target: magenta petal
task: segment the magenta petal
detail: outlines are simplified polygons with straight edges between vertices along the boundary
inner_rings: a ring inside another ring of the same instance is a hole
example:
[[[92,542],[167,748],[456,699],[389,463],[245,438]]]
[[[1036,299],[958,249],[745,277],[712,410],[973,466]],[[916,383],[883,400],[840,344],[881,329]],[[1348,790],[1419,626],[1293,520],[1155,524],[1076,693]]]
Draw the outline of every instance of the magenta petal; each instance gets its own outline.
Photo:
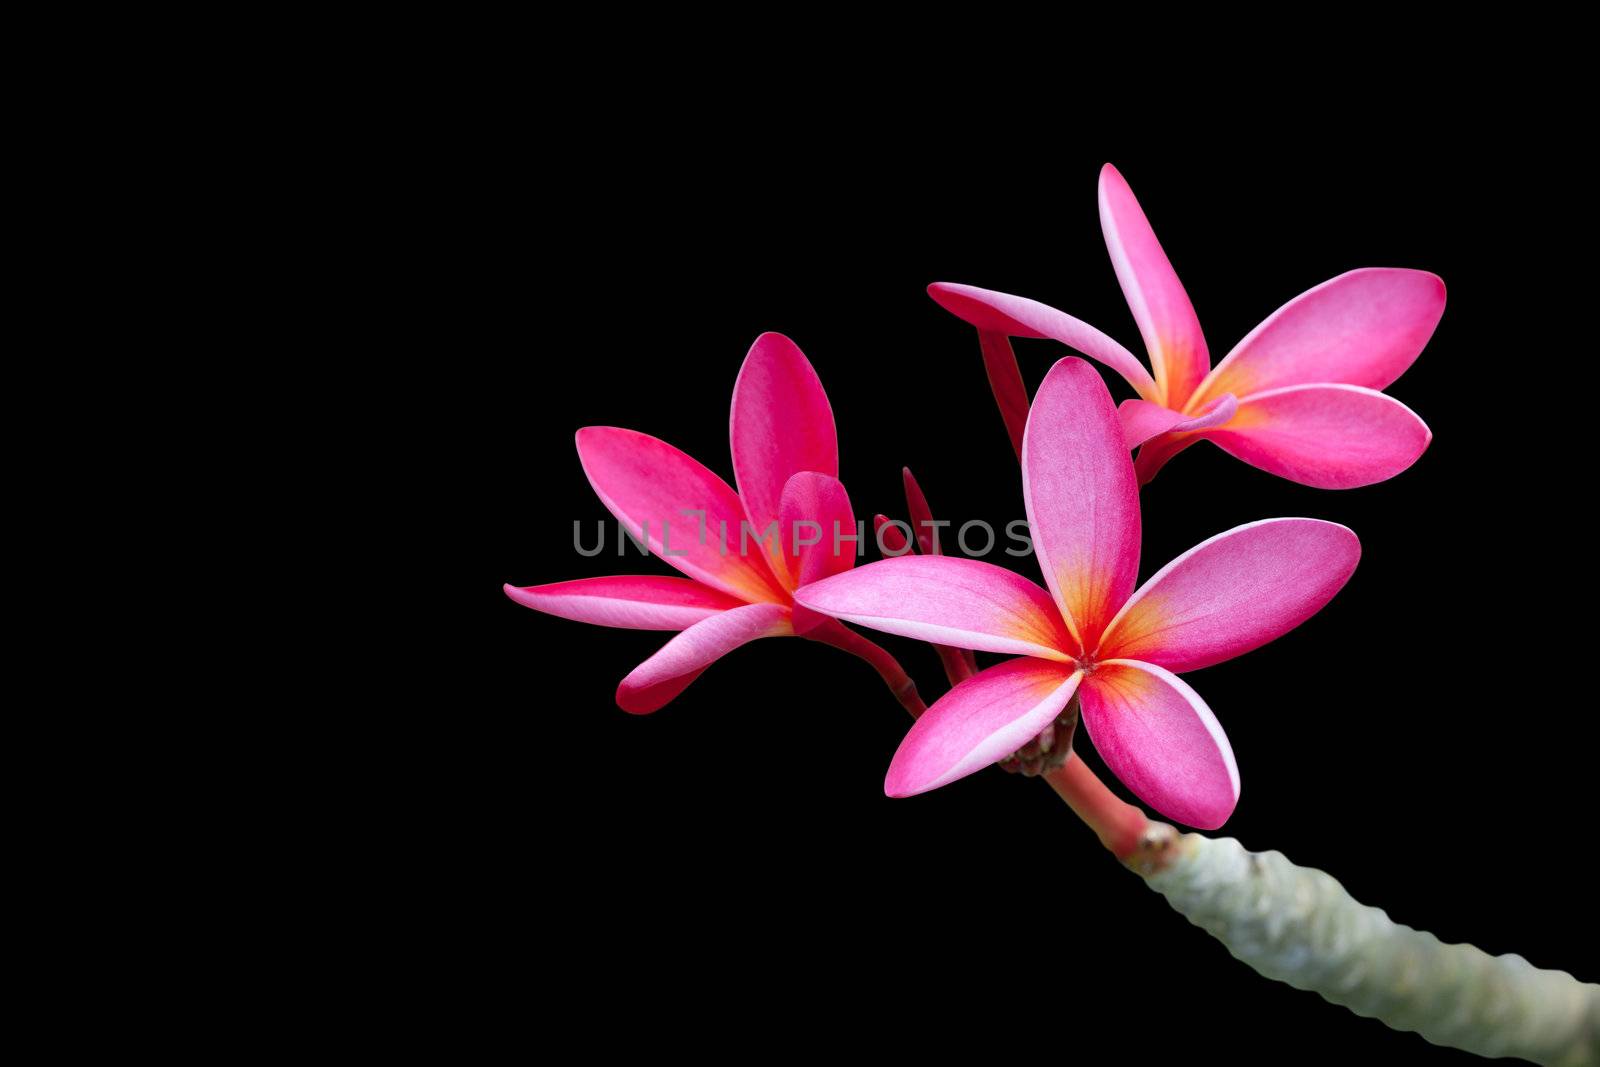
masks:
[[[527,587],[504,586],[506,596],[527,607],[563,618],[610,627],[655,630],[682,630],[711,616],[741,605],[745,602],[686,578],[658,576],[609,576]]]
[[[1020,657],[982,671],[951,689],[917,720],[896,750],[885,780],[885,793],[892,797],[906,797],[940,787],[995,762],[1031,741],[1064,709],[1078,686],[1080,676],[1069,666]]]
[[[874,518],[874,532],[877,544],[881,546],[881,554],[887,557],[895,557],[909,553],[912,547],[901,525],[893,525],[888,517],[878,513]]]
[[[961,648],[1032,656],[1065,661],[1071,643],[1048,592],[1023,577],[992,564],[959,557],[920,555],[882,560],[798,589],[795,600],[814,611],[889,633]]]
[[[817,373],[802,352],[788,337],[770,332],[761,335],[750,348],[735,385],[730,420],[730,441],[735,478],[749,520],[758,533],[780,517],[784,486],[794,474],[809,471],[837,477],[838,453],[834,417]],[[774,570],[784,567],[780,553],[773,551]]]
[[[1067,622],[1084,647],[1093,649],[1103,628],[1132,592],[1137,578],[1140,543],[1139,493],[1118,413],[1099,374],[1080,359],[1059,360],[1046,377],[1034,400],[1025,437],[1022,465],[1024,498],[1038,562]]]
[[[1320,488],[1352,488],[1383,481],[1405,470],[1421,456],[1431,440],[1431,433],[1423,420],[1401,402],[1371,389],[1339,384],[1312,384],[1259,393],[1240,402],[1236,417],[1223,428],[1207,431],[1205,436],[1229,453],[1261,469],[1296,482]]]
[[[837,478],[804,471],[791,477],[784,488],[780,510],[786,562],[798,585],[803,586],[851,569],[863,534],[858,530],[846,491]],[[797,604],[794,613],[794,628],[802,636],[827,619]]]
[[[1360,557],[1360,542],[1352,531],[1338,524],[1307,518],[1280,518],[1251,523],[1213,537],[1171,561],[1133,595],[1101,640],[1101,657],[1138,660],[1180,673],[1222,662],[1276,639],[1318,612],[1350,578]]]
[[[1227,391],[1247,400],[1252,394],[1293,385],[1336,382],[1380,390],[1397,379],[1416,359],[1432,335],[1442,315],[1447,297],[1443,281],[1426,271],[1392,268],[1366,268],[1342,274],[1294,298],[1262,322],[1220,363],[1204,385],[1204,396],[1214,396]]]
[[[1029,408],[1028,394],[1009,338],[1002,333],[984,330],[979,330],[979,340],[988,379],[1015,452],[1020,459],[1022,440]]]
[[[744,519],[744,508],[738,496],[720,477],[680,450],[649,435],[614,427],[587,427],[577,432],[577,446],[583,469],[601,501],[630,534],[643,540],[652,552],[683,573],[707,585],[747,601],[787,599],[758,552],[739,553],[740,524]],[[727,533],[725,553],[721,535]]]
[[[620,683],[616,695],[617,704],[624,710],[636,714],[653,712],[669,702],[709,665],[734,648],[759,638],[792,634],[788,607],[775,604],[752,604],[737,607],[710,617],[684,630],[633,671]]]
[[[1118,280],[1149,352],[1163,401],[1172,408],[1181,408],[1210,370],[1208,348],[1194,308],[1126,180],[1111,164],[1104,165],[1099,180],[1099,208],[1103,234]]]
[[[1125,785],[1164,816],[1193,827],[1210,830],[1220,827],[1233,811],[1239,797],[1239,775],[1230,744],[1212,712],[1194,690],[1175,675],[1161,667],[1130,660],[1105,661],[1084,678],[1079,690],[1083,723],[1099,755]]]
[[[1103,332],[1071,316],[1033,300],[967,285],[940,282],[928,286],[929,295],[944,308],[981,330],[1019,337],[1053,339],[1117,371],[1143,398],[1159,400],[1157,384],[1137,357]]]
[[[919,551],[925,555],[944,555],[942,539],[938,538],[940,528],[934,525],[931,509],[921,488],[909,467],[902,467],[902,482],[914,537]]]

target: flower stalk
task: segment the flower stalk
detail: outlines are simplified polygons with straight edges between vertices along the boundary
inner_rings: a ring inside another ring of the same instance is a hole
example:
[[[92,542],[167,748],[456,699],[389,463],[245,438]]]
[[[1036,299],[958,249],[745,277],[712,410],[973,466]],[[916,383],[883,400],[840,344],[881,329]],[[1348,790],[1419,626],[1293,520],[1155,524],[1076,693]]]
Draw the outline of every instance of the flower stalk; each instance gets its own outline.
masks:
[[[1152,823],[1141,810],[1117,797],[1076,754],[1072,753],[1060,767],[1046,773],[1043,777],[1076,814],[1094,831],[1103,846],[1120,860],[1125,862],[1139,851],[1141,842]]]

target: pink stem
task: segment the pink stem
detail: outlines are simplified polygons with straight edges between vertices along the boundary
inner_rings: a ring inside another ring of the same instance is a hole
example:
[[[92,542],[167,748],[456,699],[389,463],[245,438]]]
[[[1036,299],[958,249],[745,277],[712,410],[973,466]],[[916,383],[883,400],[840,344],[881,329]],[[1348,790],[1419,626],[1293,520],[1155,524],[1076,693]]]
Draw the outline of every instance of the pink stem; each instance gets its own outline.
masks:
[[[969,654],[964,650],[936,644],[933,647],[938,654],[948,680],[952,687],[972,676],[975,672],[975,667],[969,661]]]
[[[850,653],[864,660],[877,671],[902,705],[916,719],[927,709],[918,693],[914,682],[892,655],[879,646],[839,623],[832,623],[810,632],[805,636]]]
[[[1062,766],[1046,773],[1044,777],[1073,810],[1095,832],[1102,844],[1119,859],[1125,859],[1137,851],[1149,821],[1142,811],[1116,797],[1076,754],[1072,754]]]

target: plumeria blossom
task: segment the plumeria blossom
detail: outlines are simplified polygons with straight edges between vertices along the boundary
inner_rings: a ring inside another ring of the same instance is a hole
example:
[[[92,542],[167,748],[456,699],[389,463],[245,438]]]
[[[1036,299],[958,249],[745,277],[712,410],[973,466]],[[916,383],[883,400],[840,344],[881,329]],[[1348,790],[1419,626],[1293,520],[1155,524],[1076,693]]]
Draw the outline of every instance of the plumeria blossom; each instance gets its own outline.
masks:
[[[1134,793],[1169,818],[1211,830],[1228,818],[1239,796],[1239,777],[1231,747],[1213,713],[1179,674],[1228,660],[1279,637],[1317,612],[1349,579],[1360,555],[1357,537],[1343,525],[1289,517],[1247,524],[1213,537],[1175,559],[1135,591],[1141,540],[1138,486],[1116,408],[1097,372],[1081,359],[1058,361],[1041,386],[1027,421],[1022,450],[1023,492],[1034,545],[1048,590],[1004,568],[973,559],[926,555],[887,559],[802,587],[796,597],[809,608],[886,632],[981,651],[1016,655],[956,685],[915,723],[894,756],[885,783],[886,793],[900,798],[940,787],[1009,755],[1041,733],[1076,695],[1087,732],[1107,764]]]
[[[735,385],[730,422],[731,447],[737,491],[695,459],[655,437],[622,428],[595,426],[577,431],[576,442],[584,472],[603,504],[628,531],[686,577],[632,575],[595,578],[504,590],[516,602],[551,615],[605,626],[680,632],[621,682],[616,695],[619,706],[632,713],[654,712],[679,694],[716,659],[751,640],[796,634],[844,647],[884,667],[888,655],[833,621],[794,604],[796,588],[854,566],[856,525],[848,498],[839,480],[835,424],[829,402],[813,367],[794,343],[778,333],[760,336],[748,353]],[[777,536],[760,539],[775,524]],[[843,533],[835,553],[834,530]]]
[[[1206,439],[1251,465],[1299,483],[1322,488],[1350,488],[1382,481],[1408,468],[1428,446],[1432,433],[1407,406],[1381,392],[1411,365],[1431,337],[1445,306],[1445,286],[1435,274],[1411,269],[1367,268],[1344,273],[1295,297],[1256,327],[1214,368],[1195,310],[1128,184],[1108,163],[1099,180],[1099,210],[1104,237],[1119,281],[1142,336],[1153,374],[1127,349],[1094,327],[1036,301],[965,285],[935,283],[928,292],[942,306],[978,328],[991,381],[1016,444],[1026,399],[1008,337],[1053,338],[1117,371],[1139,395],[1120,406],[1127,447],[1141,446],[1136,467],[1140,482],[1148,482],[1169,458]]]

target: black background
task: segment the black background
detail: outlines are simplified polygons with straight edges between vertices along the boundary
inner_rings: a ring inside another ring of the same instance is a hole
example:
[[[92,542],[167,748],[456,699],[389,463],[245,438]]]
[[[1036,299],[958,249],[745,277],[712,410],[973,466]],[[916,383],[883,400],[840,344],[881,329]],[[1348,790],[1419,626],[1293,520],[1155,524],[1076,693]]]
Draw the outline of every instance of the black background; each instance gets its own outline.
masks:
[[[660,713],[631,717],[613,704],[615,684],[669,635],[588,627],[514,606],[499,588],[613,573],[673,573],[662,561],[578,556],[571,525],[607,517],[579,469],[571,435],[584,424],[621,425],[663,437],[731,480],[726,422],[732,385],[747,347],[765,329],[789,334],[817,367],[838,419],[842,472],[858,517],[904,514],[899,468],[914,468],[940,519],[1022,518],[1018,469],[985,382],[974,332],[926,298],[929,281],[959,281],[1036,298],[1095,324],[1143,354],[1099,235],[1094,182],[1108,158],[1131,182],[1197,308],[1215,360],[1280,303],[1339,272],[1367,265],[1434,270],[1450,290],[1444,321],[1416,364],[1388,391],[1423,415],[1436,439],[1417,465],[1386,484],[1334,493],[1286,483],[1203,444],[1176,457],[1143,492],[1143,577],[1202,538],[1256,518],[1304,514],[1349,524],[1365,546],[1355,578],[1316,618],[1262,650],[1188,676],[1228,730],[1242,774],[1242,801],[1222,833],[1332,872],[1359,899],[1441,936],[1596,978],[1590,893],[1563,869],[1586,830],[1596,728],[1588,683],[1592,475],[1586,405],[1593,356],[1589,312],[1557,290],[1575,262],[1554,164],[1533,151],[1414,137],[1399,148],[1345,130],[1334,143],[1197,150],[1153,143],[1055,151],[1059,130],[1007,145],[796,128],[768,134],[651,136],[644,120],[596,135],[549,127],[539,166],[471,134],[441,227],[448,344],[439,396],[420,432],[452,451],[441,521],[462,600],[448,621],[451,698],[430,720],[412,788],[438,828],[437,875],[465,900],[461,937],[537,993],[536,1024],[561,1030],[578,1006],[614,1011],[618,1030],[589,1036],[668,1051],[719,1043],[732,1025],[762,1027],[776,1045],[1070,1055],[1081,1033],[1137,1056],[1180,1036],[1185,1049],[1255,1062],[1284,1057],[1283,1034],[1296,1034],[1295,1061],[1374,1055],[1460,1063],[1467,1059],[1254,974],[1119,867],[1046,786],[989,770],[909,801],[884,798],[881,778],[909,720],[868,667],[832,649],[792,639],[757,642],[723,659]],[[931,649],[884,635],[931,703],[945,686]],[[1065,350],[1051,342],[1016,342],[1030,390]],[[1032,560],[997,560],[1034,577]],[[1107,370],[1116,399],[1132,394]]]

